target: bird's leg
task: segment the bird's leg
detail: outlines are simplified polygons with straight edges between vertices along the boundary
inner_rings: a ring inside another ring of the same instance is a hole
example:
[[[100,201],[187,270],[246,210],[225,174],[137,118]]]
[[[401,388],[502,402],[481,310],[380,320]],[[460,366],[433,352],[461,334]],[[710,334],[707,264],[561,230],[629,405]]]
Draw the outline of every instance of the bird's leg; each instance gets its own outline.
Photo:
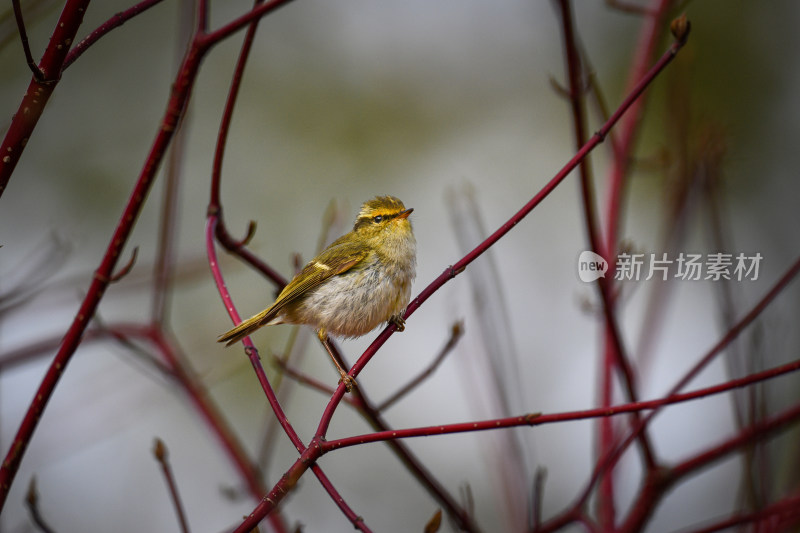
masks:
[[[339,363],[333,352],[333,351],[329,343],[329,339],[325,330],[325,329],[320,328],[317,333],[320,340],[337,369],[341,377],[340,382],[344,382],[347,392],[352,392],[355,382],[353,378],[349,376]]]
[[[404,331],[405,327],[405,320],[399,315],[392,315],[388,322],[395,325],[398,332]]]

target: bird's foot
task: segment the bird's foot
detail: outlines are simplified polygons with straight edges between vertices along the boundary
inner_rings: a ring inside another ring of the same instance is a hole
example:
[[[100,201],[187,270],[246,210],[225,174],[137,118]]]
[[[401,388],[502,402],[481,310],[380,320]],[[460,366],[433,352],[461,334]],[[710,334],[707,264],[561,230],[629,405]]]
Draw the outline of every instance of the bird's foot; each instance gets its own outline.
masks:
[[[346,390],[348,393],[352,392],[356,384],[355,380],[352,377],[345,373],[342,373],[340,378],[339,383],[344,383]]]
[[[395,325],[398,332],[400,332],[404,331],[405,327],[405,320],[399,315],[394,315],[390,317],[389,322]]]

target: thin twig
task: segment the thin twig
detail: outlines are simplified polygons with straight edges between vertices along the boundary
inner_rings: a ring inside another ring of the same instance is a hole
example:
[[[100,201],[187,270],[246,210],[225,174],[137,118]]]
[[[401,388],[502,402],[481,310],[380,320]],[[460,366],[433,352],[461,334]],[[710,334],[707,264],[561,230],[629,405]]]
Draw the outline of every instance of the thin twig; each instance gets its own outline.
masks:
[[[541,467],[536,470],[531,493],[531,515],[530,517],[531,525],[529,529],[534,532],[538,532],[541,522],[541,518],[543,506],[544,494],[544,489],[547,476],[547,470]]]
[[[653,9],[630,2],[626,2],[622,0],[605,0],[608,6],[624,13],[643,16],[653,16],[655,13]]]
[[[463,322],[460,321],[453,324],[449,338],[434,360],[414,378],[375,408],[379,411],[384,411],[405,396],[432,375],[445,358],[453,349],[463,335]]]
[[[605,212],[607,216],[604,250],[608,255],[609,267],[612,268],[618,239],[618,233],[621,223],[621,207],[626,185],[628,181],[630,162],[642,117],[645,99],[641,99],[631,106],[631,111],[620,126],[618,138],[619,143],[610,174],[610,186],[607,196]],[[641,32],[640,43],[636,48],[636,55],[632,63],[627,85],[633,87],[647,70],[656,47],[663,33],[667,12],[673,0],[653,0],[655,7],[651,9],[652,13],[645,18],[645,26]],[[685,38],[676,42],[679,49],[685,42]]]
[[[67,0],[38,66],[41,76],[32,78],[6,132],[0,147],[0,197],[4,191],[42,113],[60,78],[65,57],[82,21],[89,0]]]
[[[271,359],[280,372],[293,379],[298,383],[318,392],[326,396],[330,396],[335,392],[335,388],[322,381],[317,379],[290,366],[285,359],[280,357],[275,354],[270,354]],[[345,403],[355,404],[351,398],[346,398]]]
[[[800,405],[796,404],[794,406],[777,415],[746,427],[734,436],[710,448],[671,468],[661,472],[659,476],[648,480],[631,507],[631,511],[625,521],[615,530],[621,533],[634,533],[642,530],[645,524],[671,486],[680,480],[685,479],[716,462],[745,447],[772,437],[773,433],[786,430],[787,426],[794,425],[800,420]]]
[[[391,450],[406,468],[429,493],[433,497],[441,504],[452,521],[456,523],[459,529],[466,532],[479,532],[480,528],[474,520],[472,513],[458,504],[456,500],[448,492],[442,483],[437,480],[429,470],[410,450],[405,444],[399,441],[391,440],[386,443]],[[351,395],[351,399],[361,415],[374,431],[383,432],[391,432],[391,428],[381,415],[367,395],[365,390],[355,389]],[[336,397],[343,392],[345,386],[340,383],[332,397]],[[337,346],[332,343],[331,347],[340,360],[341,354]],[[314,438],[319,441],[325,440],[318,433]],[[390,324],[389,328],[396,327]],[[351,374],[355,370],[351,368]]]
[[[150,319],[155,324],[166,327],[169,316],[169,308],[172,282],[176,263],[176,250],[174,245],[179,221],[179,198],[182,176],[182,168],[188,136],[187,129],[184,125],[190,116],[190,110],[188,106],[185,113],[178,123],[173,141],[167,155],[167,165],[164,178],[162,203],[159,221],[157,249],[153,267],[151,309]],[[196,17],[194,0],[180,0],[176,37],[175,61],[178,68],[187,47],[191,42],[194,30],[192,21]]]
[[[354,512],[335,488],[327,476],[318,465],[315,463],[311,465],[311,469],[322,486],[326,491],[334,502],[351,523],[355,529],[359,530],[365,533],[371,533],[371,529],[367,525],[362,517]]]
[[[196,2],[197,17],[195,30],[198,35],[202,35],[208,32],[208,25],[209,11],[208,0],[200,0]],[[257,0],[258,4],[261,0]]]
[[[32,476],[25,500],[32,519],[37,528],[44,533],[54,533],[54,531],[46,522],[42,516],[39,507],[39,498],[36,483],[36,478]]]
[[[280,286],[286,285],[286,280],[270,267],[243,247],[243,241],[237,241],[231,237],[225,226],[220,199],[222,164],[230,126],[244,71],[255,35],[259,18],[257,17],[249,21],[249,26],[240,50],[229,90],[218,133],[212,169],[212,174],[206,231],[206,248],[210,267],[221,298],[234,324],[242,321],[234,305],[219,267],[214,242],[215,237],[223,246],[263,272]],[[300,454],[307,448],[289,422],[266,375],[255,347],[248,337],[243,342],[246,352],[270,406],[290,440]],[[283,3],[274,1],[259,5],[258,0],[253,7],[253,11],[266,5],[278,7]],[[254,223],[248,226],[248,236],[255,228]]]
[[[109,326],[97,315],[94,320],[96,327],[87,331],[87,335],[100,332],[103,339],[107,336],[116,341],[125,349],[131,353],[135,358],[154,368],[161,375],[170,379],[175,379],[175,375],[171,367],[160,360],[155,354],[134,342],[134,338],[147,341],[152,343],[153,337],[153,331],[152,326],[145,326],[121,324],[117,324]]]
[[[469,398],[475,410],[488,416],[509,416],[524,408],[524,379],[519,366],[520,357],[513,341],[512,320],[508,310],[501,274],[493,255],[490,251],[482,261],[475,263],[467,272],[467,282],[476,304],[478,338],[483,348],[473,363],[479,365],[472,373],[473,386],[484,394],[470,394]],[[486,455],[491,458],[487,467],[494,473],[492,478],[497,490],[502,493],[503,513],[507,518],[506,527],[511,530],[520,531],[525,529],[528,484],[534,470],[531,452],[535,447],[532,441],[533,435],[528,431],[501,432],[484,441],[487,447]],[[456,190],[447,195],[452,225],[459,253],[465,253],[488,235],[474,192],[469,186],[460,191]]]
[[[30,48],[23,17],[19,0],[12,0],[13,9],[15,18],[19,32],[21,42],[26,59],[26,61],[36,81],[41,82],[44,80],[44,74],[40,69],[33,58]]]
[[[680,42],[675,42],[650,69],[623,101],[609,119],[570,160],[542,189],[516,213],[493,233],[453,265],[448,267],[415,298],[409,304],[404,315],[405,320],[409,318],[423,303],[448,282],[464,271],[466,267],[502,238],[521,221],[550,194],[605,137],[610,129],[616,124],[625,112],[664,68],[671,62],[682,46]],[[395,324],[389,324],[365,351],[348,373],[355,378],[378,350],[396,330]],[[318,436],[324,436],[338,404],[346,392],[344,385],[340,385],[323,413],[317,432]]]
[[[300,326],[292,326],[282,356],[270,352],[269,356],[278,370],[272,382],[280,403],[284,403],[289,394],[290,388],[284,384],[284,369],[288,367],[287,362],[295,351],[300,352],[305,343],[297,343],[301,330]],[[266,469],[270,459],[276,450],[275,441],[279,434],[277,430],[280,426],[277,419],[271,411],[265,412],[266,426],[264,430],[264,435],[260,442],[257,457],[258,462],[266,477],[268,473]],[[333,394],[331,389],[326,395]],[[303,340],[308,338],[303,336]]]
[[[578,50],[570,0],[560,0],[558,4],[561,12],[562,29],[569,86],[568,94],[573,120],[573,129],[577,149],[585,144],[586,119],[584,98],[585,88],[583,64]],[[605,357],[600,376],[601,405],[611,405],[612,378],[611,365],[615,363],[622,372],[629,400],[637,401],[634,378],[623,349],[611,293],[611,287],[605,278],[599,278],[597,286],[602,299],[606,326],[606,338],[610,340],[609,348],[613,350],[613,357]],[[582,160],[578,168],[579,172],[584,221],[591,251],[606,257],[599,233],[591,168],[588,157]],[[596,504],[600,522],[603,527],[612,527],[615,519],[614,491],[613,476],[608,475],[602,478]],[[615,439],[611,418],[599,419],[599,433],[598,444],[601,454],[612,446]],[[646,466],[649,470],[655,467],[655,461],[647,432],[642,431],[639,437]]]
[[[735,340],[744,329],[751,325],[755,320],[794,279],[800,272],[800,258],[798,258],[764,296],[737,323],[730,327],[722,338],[673,386],[665,396],[666,399],[674,397]],[[631,433],[610,455],[618,457],[633,440],[640,429],[638,425]],[[647,415],[640,423],[640,427],[647,424],[658,412],[657,410]],[[604,468],[603,461],[598,461],[597,470]]]
[[[306,447],[289,422],[279,402],[262,366],[258,352],[249,337],[245,337],[242,342],[245,347],[245,351],[253,367],[260,384],[272,409],[290,440],[299,453],[303,453]],[[219,267],[214,242],[216,226],[218,220],[216,216],[211,216],[208,220],[206,228],[206,247],[211,271],[219,294],[234,323],[240,323],[241,319],[234,305]]]
[[[604,245],[602,249],[612,271],[615,264],[619,228],[622,217],[622,199],[629,177],[629,165],[643,111],[645,99],[643,98],[632,104],[630,112],[620,126],[618,151],[614,152],[613,166],[610,175],[610,186],[605,215],[607,220]],[[629,399],[636,398],[633,375],[629,360],[624,351],[614,311],[613,281],[602,277],[598,282],[606,321],[603,358],[601,364],[602,372],[600,378],[600,403],[604,406],[613,403],[613,366],[620,370]],[[642,45],[638,47],[630,73],[629,84],[635,84],[650,63],[659,39],[663,32],[663,22],[671,0],[654,0],[656,6],[645,20],[645,24],[641,34]],[[611,475],[601,477],[598,505],[600,510],[600,527],[612,527],[615,520],[613,494],[613,479]],[[632,421],[642,428],[637,438],[643,452],[646,469],[651,472],[657,470],[653,452],[645,433],[646,427],[635,417]],[[607,455],[616,438],[609,420],[600,423],[599,456]],[[686,43],[685,38],[674,41],[674,46],[681,47]]]
[[[488,431],[506,428],[525,426],[537,426],[568,421],[610,417],[636,412],[649,411],[669,405],[705,398],[800,371],[800,359],[795,361],[738,379],[730,380],[720,384],[662,398],[578,411],[571,411],[551,414],[533,413],[503,418],[419,427],[376,432],[324,441],[320,445],[324,453],[346,447],[375,442],[389,441],[397,439],[481,431]]]
[[[39,420],[61,377],[82,339],[83,334],[103,297],[122,249],[126,244],[156,176],[158,168],[172,140],[175,131],[186,110],[203,58],[210,48],[251,21],[264,16],[291,0],[273,0],[262,5],[210,35],[195,36],[172,85],[172,93],[147,157],[94,277],[58,351],[47,370],[25,414],[0,468],[0,511],[4,507],[10,489]],[[1,195],[42,112],[59,78],[67,53],[84,15],[89,0],[67,0],[61,16],[40,64],[46,80],[42,83],[32,80],[0,148],[3,158],[0,167],[0,191]]]
[[[286,285],[287,280],[271,267],[246,248],[256,231],[256,224],[253,220],[248,223],[245,238],[236,240],[229,232],[222,212],[221,191],[222,166],[230,128],[244,73],[245,68],[252,46],[259,19],[257,18],[251,22],[245,35],[233,73],[217,135],[212,170],[208,215],[216,217],[215,235],[218,242],[230,253],[235,255],[261,272],[277,286],[281,288]],[[261,4],[260,0],[254,4],[254,9]]]
[[[217,438],[247,485],[248,490],[254,498],[261,498],[267,491],[263,477],[244,446],[224,417],[204,386],[197,377],[175,342],[159,329],[154,328],[152,332],[152,340],[164,359],[170,366],[174,375],[189,398],[203,419]],[[270,518],[271,523],[278,532],[288,531],[281,513],[274,513]]]
[[[14,263],[5,265],[1,274],[4,287],[0,289],[0,317],[14,309],[29,303],[41,292],[45,291],[49,281],[57,272],[61,271],[70,253],[70,245],[56,233],[52,233],[31,244],[31,251],[20,255]]]
[[[62,70],[67,68],[91,46],[97,42],[102,37],[114,29],[122,25],[134,17],[159,3],[164,0],[145,0],[127,9],[117,13],[90,33],[87,37],[83,39],[70,49],[65,59]]]
[[[454,265],[448,268],[410,303],[403,318],[409,318],[419,306],[441,287],[460,273],[473,261],[499,240],[549,195],[582,160],[592,150],[603,141],[607,133],[660,72],[670,63],[684,43],[676,41],[669,49],[642,78],[599,131],[583,146],[554,178],[521,209],[496,231]],[[308,464],[320,456],[322,448],[330,449],[330,442],[325,442],[325,435],[336,409],[343,399],[345,392],[345,385],[340,383],[325,409],[312,442],[297,461],[284,475],[265,498],[239,527],[236,531],[245,531],[271,512],[306,469]],[[364,367],[397,328],[394,324],[389,324],[378,336],[361,356],[349,372],[350,377],[356,377]],[[394,436],[386,435],[384,439],[394,441],[398,434],[392,430]],[[226,309],[235,313],[231,303],[226,300]],[[526,420],[528,424],[535,416],[527,416]],[[380,433],[375,433],[364,437],[370,438]],[[212,271],[217,261],[212,260]],[[435,434],[440,428],[435,428],[431,434]],[[224,285],[217,284],[224,290]],[[491,424],[495,424],[499,421],[495,420]],[[379,418],[375,412],[375,419]]]
[[[761,300],[732,327],[726,333],[718,343],[707,352],[696,365],[685,374],[670,390],[662,399],[665,405],[669,405],[674,399],[686,397],[679,392],[693,379],[747,327],[757,318],[800,272],[800,258],[798,258]],[[623,441],[619,445],[597,461],[592,474],[583,491],[568,510],[552,519],[548,524],[547,531],[554,531],[575,520],[576,512],[582,509],[591,496],[593,488],[602,474],[615,462],[637,437],[637,433],[657,415],[663,406],[656,406],[652,412],[645,416]],[[762,376],[768,375],[762,372]]]
[[[683,533],[710,533],[735,530],[735,526],[740,526],[765,521],[770,527],[767,531],[796,531],[800,520],[800,495],[791,496],[752,512],[736,512],[727,518],[719,520],[717,522],[699,527],[695,526],[681,531]],[[756,524],[753,530],[760,531]]]
[[[183,112],[200,65],[201,54],[189,54],[178,74],[168,108],[163,118],[149,155],[132,191],[94,277],[75,317],[65,335],[60,348],[50,365],[21,423],[0,470],[0,509],[4,506],[9,490],[31,438],[49,399],[52,395],[59,380],[81,341],[82,337],[104,294],[119,258],[121,250],[129,238],[156,175],[157,163],[161,161]],[[14,165],[0,166],[0,188],[2,188],[2,171]]]
[[[171,499],[177,516],[182,533],[189,533],[189,528],[185,513],[168,458],[168,451],[166,446],[160,438],[156,438],[155,441],[153,451],[154,456],[161,466],[165,481],[166,481]]]
[[[457,522],[463,531],[479,531],[476,525],[471,521],[470,514],[459,507],[455,501],[433,477],[415,456],[401,442],[389,441],[388,444],[393,452],[419,482],[444,508],[450,517]],[[372,406],[361,390],[355,393],[344,397],[342,401],[347,405],[357,410],[360,415],[377,431],[392,431],[378,415],[378,409]],[[310,376],[286,365],[283,369],[289,377],[294,378],[300,383],[329,396],[335,392],[331,387]],[[276,364],[282,365],[280,358],[276,358]]]
[[[119,281],[129,274],[133,268],[137,260],[139,247],[135,246],[131,253],[131,256],[128,262],[118,271],[109,278],[109,283],[115,283]]]

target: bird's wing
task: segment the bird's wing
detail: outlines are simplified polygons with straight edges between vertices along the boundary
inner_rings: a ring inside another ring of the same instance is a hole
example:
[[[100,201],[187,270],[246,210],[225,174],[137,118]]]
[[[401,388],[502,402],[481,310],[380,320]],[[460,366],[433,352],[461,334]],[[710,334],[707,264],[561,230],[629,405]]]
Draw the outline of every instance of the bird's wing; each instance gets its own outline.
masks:
[[[297,274],[281,292],[270,310],[270,314],[273,318],[285,305],[317,287],[331,277],[345,273],[365,258],[368,254],[368,250],[363,246],[356,244],[336,241],[305,266],[301,272]]]
[[[318,286],[331,277],[346,272],[365,258],[369,253],[366,247],[346,241],[342,238],[335,242],[309,263],[290,282],[281,292],[272,306],[244,321],[218,338],[217,342],[225,342],[229,346],[274,319],[282,309],[289,303]]]

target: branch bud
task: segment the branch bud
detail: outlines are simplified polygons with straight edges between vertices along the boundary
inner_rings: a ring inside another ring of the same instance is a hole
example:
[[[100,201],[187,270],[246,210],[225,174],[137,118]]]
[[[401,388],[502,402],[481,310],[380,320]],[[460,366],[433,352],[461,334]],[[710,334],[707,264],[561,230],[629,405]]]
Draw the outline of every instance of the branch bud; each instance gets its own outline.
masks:
[[[670,30],[674,37],[681,45],[685,43],[690,32],[691,24],[684,13],[672,21],[670,25]]]

